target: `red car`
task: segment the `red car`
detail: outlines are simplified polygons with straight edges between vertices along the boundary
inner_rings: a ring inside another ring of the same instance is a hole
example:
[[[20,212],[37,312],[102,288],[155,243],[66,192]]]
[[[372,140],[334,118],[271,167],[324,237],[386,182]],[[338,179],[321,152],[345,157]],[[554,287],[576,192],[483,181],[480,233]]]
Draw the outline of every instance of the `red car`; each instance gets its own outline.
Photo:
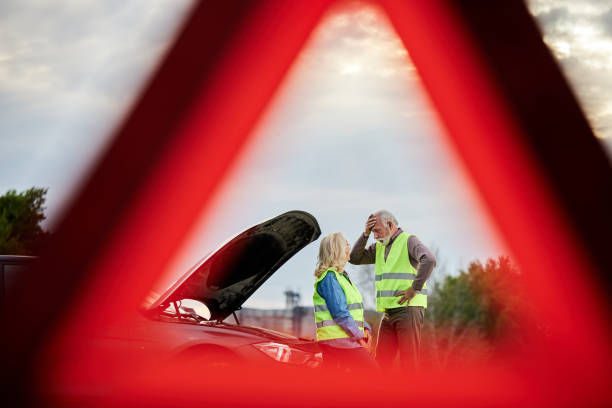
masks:
[[[298,365],[316,368],[321,364],[321,358],[316,343],[267,329],[240,325],[233,314],[268,278],[296,253],[320,236],[320,228],[315,218],[306,212],[291,211],[260,223],[236,235],[199,262],[162,294],[153,294],[145,301],[141,310],[125,310],[134,316],[129,320],[130,327],[118,327],[105,332],[92,340],[91,345],[101,351],[116,351],[147,355],[164,360],[185,358],[204,367],[228,365],[245,361],[257,364]],[[10,289],[11,274],[34,258],[30,257],[2,256],[4,283]]]

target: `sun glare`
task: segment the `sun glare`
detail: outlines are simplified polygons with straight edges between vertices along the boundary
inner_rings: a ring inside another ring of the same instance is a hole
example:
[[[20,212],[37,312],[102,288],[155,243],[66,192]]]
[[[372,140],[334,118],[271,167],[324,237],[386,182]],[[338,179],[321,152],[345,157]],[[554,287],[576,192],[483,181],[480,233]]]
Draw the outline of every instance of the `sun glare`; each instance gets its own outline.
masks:
[[[361,66],[356,64],[347,64],[343,66],[341,70],[341,74],[345,75],[349,75],[359,73],[361,70]]]

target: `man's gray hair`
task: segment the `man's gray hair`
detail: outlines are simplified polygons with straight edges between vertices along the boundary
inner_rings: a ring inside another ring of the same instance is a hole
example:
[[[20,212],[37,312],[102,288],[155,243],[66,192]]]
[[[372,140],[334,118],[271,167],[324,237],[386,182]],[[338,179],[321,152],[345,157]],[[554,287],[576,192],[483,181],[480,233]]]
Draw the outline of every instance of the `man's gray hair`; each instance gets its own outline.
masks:
[[[386,210],[380,210],[374,213],[375,216],[380,218],[380,219],[384,224],[386,221],[390,221],[394,224],[393,225],[397,227],[399,223],[393,214]]]

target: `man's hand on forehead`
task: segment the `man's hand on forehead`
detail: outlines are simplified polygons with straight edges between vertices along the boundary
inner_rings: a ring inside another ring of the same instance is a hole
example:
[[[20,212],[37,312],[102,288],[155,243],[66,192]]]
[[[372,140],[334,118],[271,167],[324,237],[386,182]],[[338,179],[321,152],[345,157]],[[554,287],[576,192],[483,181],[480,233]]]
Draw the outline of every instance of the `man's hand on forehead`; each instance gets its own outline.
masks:
[[[377,222],[377,218],[374,214],[370,214],[367,220],[366,219],[364,234],[365,236],[369,236],[372,230],[376,224]]]

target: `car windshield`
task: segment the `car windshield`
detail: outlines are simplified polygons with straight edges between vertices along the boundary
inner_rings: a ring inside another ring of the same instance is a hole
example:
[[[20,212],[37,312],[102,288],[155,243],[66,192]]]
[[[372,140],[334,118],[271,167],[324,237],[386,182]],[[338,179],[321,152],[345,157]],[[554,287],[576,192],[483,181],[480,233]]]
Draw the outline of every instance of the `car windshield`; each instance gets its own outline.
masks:
[[[177,316],[181,318],[191,318],[196,321],[208,321],[211,316],[211,312],[205,304],[199,301],[191,299],[182,299],[182,300],[169,304],[167,308],[162,312],[166,314]],[[177,306],[178,308],[178,314],[177,311]]]

